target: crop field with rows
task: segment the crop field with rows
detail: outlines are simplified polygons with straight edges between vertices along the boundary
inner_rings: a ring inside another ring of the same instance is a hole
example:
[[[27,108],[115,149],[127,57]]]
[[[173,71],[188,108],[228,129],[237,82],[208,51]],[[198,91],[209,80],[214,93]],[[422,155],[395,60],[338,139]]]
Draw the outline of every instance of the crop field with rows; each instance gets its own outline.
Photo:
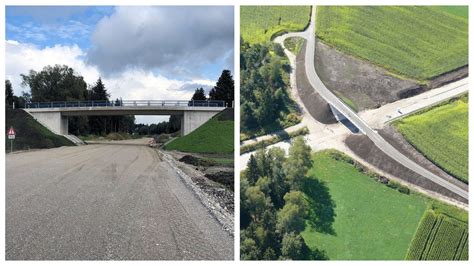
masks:
[[[310,6],[241,6],[240,10],[241,28],[241,35],[243,39],[251,44],[267,42],[271,40],[272,36],[277,35],[281,33],[293,31],[303,31],[308,24],[310,17]]]
[[[468,97],[465,96],[460,99],[436,107],[424,112],[410,116],[399,121],[395,122],[395,126],[404,137],[418,150],[434,163],[450,174],[465,182],[468,182]]]
[[[324,42],[344,52],[369,61],[385,68],[394,73],[417,80],[424,81],[468,64],[468,22],[467,13],[468,7],[438,6],[427,7],[413,6],[323,6],[317,6],[316,35]]]
[[[411,260],[468,260],[468,228],[467,223],[458,220],[443,214],[438,214],[430,210],[425,213],[407,253],[406,259]]]

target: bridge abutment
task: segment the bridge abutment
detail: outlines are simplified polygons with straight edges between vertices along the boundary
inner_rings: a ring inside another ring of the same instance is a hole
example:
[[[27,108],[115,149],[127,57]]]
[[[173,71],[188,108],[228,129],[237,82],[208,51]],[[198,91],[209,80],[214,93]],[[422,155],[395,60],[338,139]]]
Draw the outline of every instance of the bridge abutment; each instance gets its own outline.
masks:
[[[43,113],[36,113],[32,114],[30,113],[33,117],[35,119],[41,124],[47,128],[54,133],[60,135],[67,135],[68,133],[68,117],[62,115],[61,112],[45,112]]]
[[[202,125],[210,119],[219,112],[217,111],[184,111],[183,114],[181,121],[181,135],[184,136],[190,133]]]

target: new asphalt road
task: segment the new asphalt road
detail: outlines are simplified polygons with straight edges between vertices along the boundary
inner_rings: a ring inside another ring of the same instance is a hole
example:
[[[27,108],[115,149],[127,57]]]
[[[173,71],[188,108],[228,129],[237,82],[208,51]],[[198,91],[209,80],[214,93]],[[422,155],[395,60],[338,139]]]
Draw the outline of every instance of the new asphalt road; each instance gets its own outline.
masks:
[[[316,8],[314,5],[310,24],[306,31],[298,35],[307,39],[307,44],[305,56],[305,69],[310,83],[325,100],[340,112],[355,125],[358,129],[369,137],[379,149],[401,164],[413,171],[430,180],[467,199],[468,199],[468,192],[457,186],[441,178],[422,167],[402,154],[386,141],[350,108],[345,104],[326,87],[316,73],[314,65],[315,39],[315,26]]]
[[[155,150],[143,145],[89,145],[77,147],[67,147],[6,155],[6,260],[120,260],[124,259],[143,260],[184,260],[233,259],[233,237],[227,234],[208,211]]]

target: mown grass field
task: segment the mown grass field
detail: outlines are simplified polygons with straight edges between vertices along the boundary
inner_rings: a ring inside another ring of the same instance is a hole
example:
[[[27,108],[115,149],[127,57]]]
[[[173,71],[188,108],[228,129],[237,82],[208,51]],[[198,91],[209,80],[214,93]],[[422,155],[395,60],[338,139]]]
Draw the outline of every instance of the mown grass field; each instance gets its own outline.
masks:
[[[468,64],[468,7],[450,6],[425,7],[417,6],[370,6],[317,6],[316,35],[324,42],[344,52],[369,61],[383,67],[396,74],[423,81]]]
[[[418,224],[427,206],[427,200],[417,195],[406,195],[377,182],[359,171],[352,165],[346,162],[335,160],[327,150],[313,154],[314,165],[309,174],[313,181],[308,183],[305,187],[313,191],[305,191],[312,202],[311,208],[318,213],[308,221],[308,225],[302,235],[310,248],[317,248],[326,252],[330,260],[404,260],[407,251]]]
[[[180,137],[167,144],[164,149],[171,150],[176,150],[185,152],[206,153],[232,153],[234,149],[234,120],[219,120],[220,113],[186,136]]]
[[[468,227],[467,223],[440,213],[428,210],[425,214],[414,237],[411,245],[406,257],[407,260],[468,260]]]
[[[310,6],[241,6],[240,9],[241,31],[241,35],[243,39],[251,44],[267,42],[271,40],[272,36],[281,33],[293,31],[301,31],[308,25],[310,17]]]
[[[407,257],[407,253],[417,232],[418,226],[427,213],[435,213],[440,216],[459,221],[467,221],[468,217],[467,212],[426,197],[416,193],[404,194],[381,183],[356,168],[353,164],[341,159],[337,160],[333,151],[327,150],[313,154],[313,167],[309,173],[310,177],[304,187],[304,191],[309,201],[310,213],[306,228],[301,234],[310,248],[324,251],[330,260],[402,260]],[[456,246],[456,237],[450,238],[446,235],[439,235],[436,240],[446,236],[442,243],[451,246]],[[439,248],[436,241],[433,247]]]
[[[424,112],[407,117],[394,123],[399,132],[418,150],[426,156],[430,160],[447,172],[465,182],[468,182],[468,97],[465,96],[457,100],[436,107]]]

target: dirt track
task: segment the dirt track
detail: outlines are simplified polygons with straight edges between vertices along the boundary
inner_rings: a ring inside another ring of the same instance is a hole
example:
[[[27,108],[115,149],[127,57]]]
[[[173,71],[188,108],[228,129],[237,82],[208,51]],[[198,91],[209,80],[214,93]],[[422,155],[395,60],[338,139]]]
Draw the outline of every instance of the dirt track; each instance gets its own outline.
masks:
[[[233,259],[233,239],[210,214],[193,193],[184,185],[179,177],[159,156],[157,152],[147,146],[129,145],[90,145],[78,147],[66,147],[54,149],[6,155],[6,259],[11,260],[33,259],[38,260],[81,260],[132,259],[136,260]]]

